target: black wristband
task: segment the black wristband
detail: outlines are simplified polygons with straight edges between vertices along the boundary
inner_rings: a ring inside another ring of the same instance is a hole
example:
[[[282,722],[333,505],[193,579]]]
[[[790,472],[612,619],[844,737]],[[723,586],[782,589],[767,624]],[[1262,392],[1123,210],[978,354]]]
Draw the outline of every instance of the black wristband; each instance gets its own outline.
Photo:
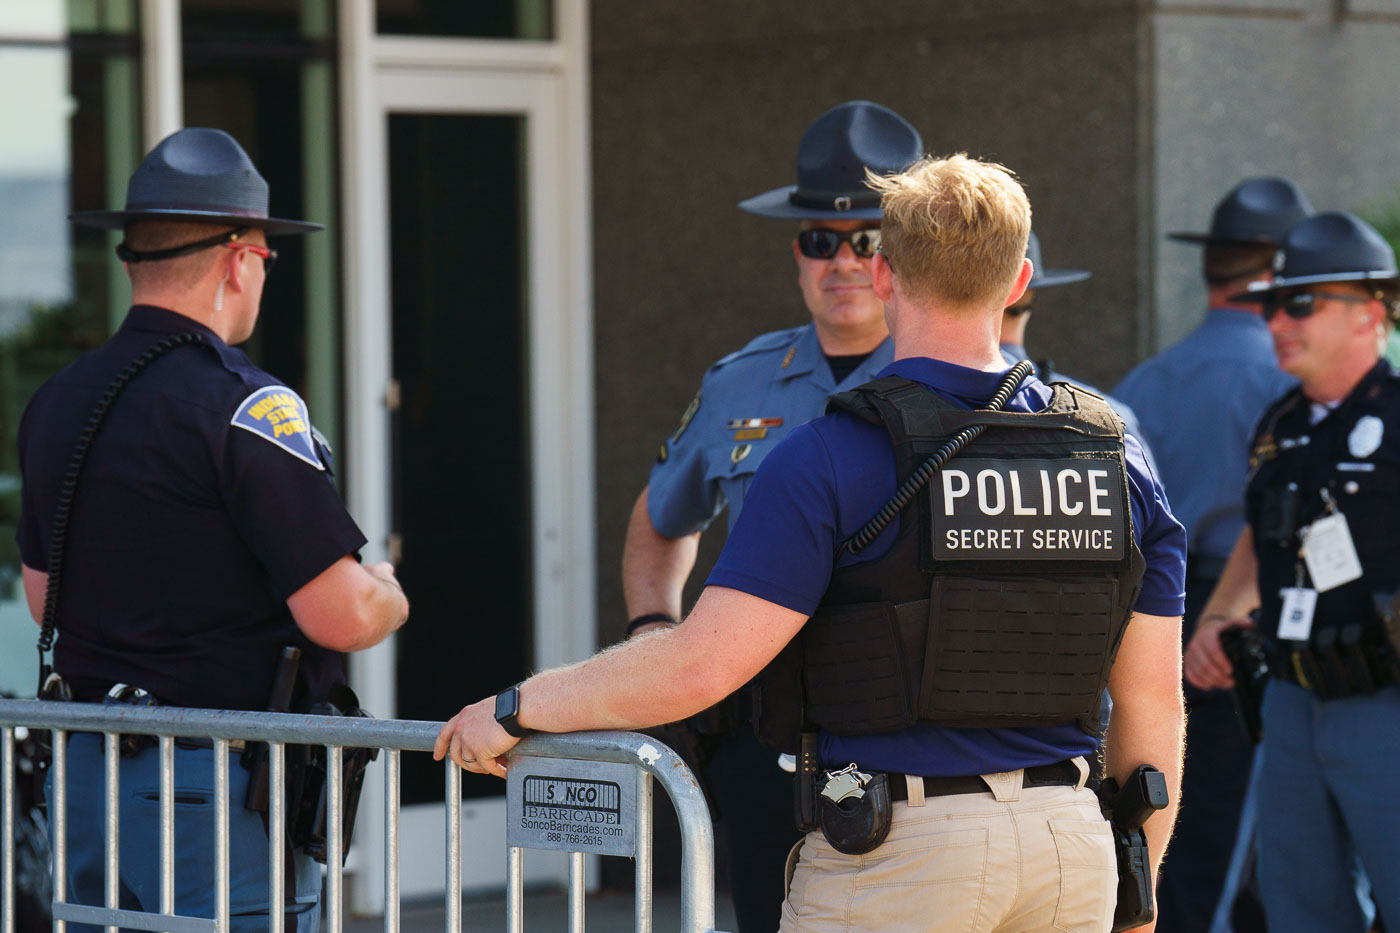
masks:
[[[631,620],[626,627],[626,636],[631,637],[637,629],[645,625],[660,622],[672,624],[677,624],[677,620],[668,613],[657,612],[641,615]]]

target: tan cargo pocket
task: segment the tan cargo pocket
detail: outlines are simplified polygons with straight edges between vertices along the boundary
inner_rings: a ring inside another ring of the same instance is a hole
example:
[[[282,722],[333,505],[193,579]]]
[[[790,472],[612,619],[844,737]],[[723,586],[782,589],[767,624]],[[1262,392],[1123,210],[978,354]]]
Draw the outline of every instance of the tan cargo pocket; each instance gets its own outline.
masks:
[[[1117,891],[1117,868],[1111,827],[1105,820],[1049,820],[1049,827],[1057,848],[1060,877],[1054,929],[1066,933],[1105,933],[1110,929]]]

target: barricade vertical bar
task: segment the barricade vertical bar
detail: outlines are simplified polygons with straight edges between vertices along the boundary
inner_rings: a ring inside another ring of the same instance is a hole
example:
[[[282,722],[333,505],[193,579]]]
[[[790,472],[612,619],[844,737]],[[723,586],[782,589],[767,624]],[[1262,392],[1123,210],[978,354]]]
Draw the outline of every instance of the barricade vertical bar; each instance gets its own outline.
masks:
[[[160,899],[160,909],[163,914],[174,915],[175,911],[174,899],[175,883],[174,826],[174,737],[162,735],[159,739],[160,768],[159,819]]]
[[[51,773],[53,795],[50,811],[53,822],[54,853],[53,892],[54,901],[60,903],[66,902],[67,827],[66,812],[67,789],[66,784],[66,766],[67,734],[65,730],[55,729],[50,732],[53,758]],[[66,933],[66,920],[54,920],[54,933]]]
[[[585,855],[581,852],[570,852],[569,857],[569,933],[585,933]]]
[[[105,774],[105,818],[106,840],[105,888],[105,906],[113,911],[119,907],[119,773],[120,754],[118,733],[106,732],[104,736],[105,742],[104,768]],[[107,925],[107,933],[119,933],[116,925]]]
[[[635,876],[635,913],[634,924],[636,933],[653,933],[653,777],[644,770],[637,769],[637,793]]]
[[[3,817],[0,822],[0,845],[3,849],[3,864],[0,868],[0,929],[4,933],[14,933],[15,916],[14,895],[15,823],[14,819],[15,797],[13,764],[14,754],[14,729],[9,725],[0,730],[0,768],[4,769],[0,780],[0,792],[3,796]]]
[[[214,739],[213,755],[215,806],[215,917],[219,931],[229,931],[230,915],[230,858],[229,743],[227,739]]]
[[[269,909],[270,933],[283,933],[285,926],[285,906],[286,902],[285,877],[286,836],[284,803],[285,791],[285,744],[271,741],[268,745],[269,765],[268,827],[269,845],[270,883]]]
[[[386,758],[385,797],[385,933],[398,933],[400,916],[399,907],[400,884],[399,871],[399,843],[400,767],[400,750],[388,748]]]
[[[507,933],[524,933],[523,917],[523,850],[519,847],[510,847],[508,851],[507,874]]]
[[[327,824],[326,847],[328,872],[326,881],[327,901],[327,923],[328,933],[342,933],[343,880],[342,823],[343,818],[342,767],[341,748],[334,746],[326,746],[327,774],[326,778],[327,800]]]
[[[461,773],[460,769],[449,759],[444,762],[445,774],[446,826],[446,901],[445,908],[447,933],[461,933]]]

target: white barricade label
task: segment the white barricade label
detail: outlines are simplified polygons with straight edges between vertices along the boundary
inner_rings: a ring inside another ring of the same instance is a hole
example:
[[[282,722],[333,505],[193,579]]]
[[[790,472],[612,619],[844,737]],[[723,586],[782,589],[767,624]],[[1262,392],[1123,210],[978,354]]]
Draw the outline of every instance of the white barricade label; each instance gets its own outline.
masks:
[[[521,757],[513,761],[507,775],[507,845],[516,847],[626,856],[635,855],[636,803],[636,768],[626,764],[554,758]]]

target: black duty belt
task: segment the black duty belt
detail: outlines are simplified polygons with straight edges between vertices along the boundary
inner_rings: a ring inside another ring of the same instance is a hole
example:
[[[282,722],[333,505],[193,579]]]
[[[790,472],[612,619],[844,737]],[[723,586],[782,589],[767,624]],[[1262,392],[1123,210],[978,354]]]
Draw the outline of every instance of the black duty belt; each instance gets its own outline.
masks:
[[[1397,682],[1395,655],[1388,646],[1356,642],[1337,644],[1334,629],[1314,633],[1314,641],[1324,643],[1301,645],[1296,642],[1277,642],[1270,655],[1270,672],[1274,677],[1301,686],[1323,700],[1353,696],[1371,695]]]
[[[1081,779],[1079,770],[1072,761],[1067,760],[1051,764],[1025,768],[1022,787],[1061,786],[1076,786]],[[926,776],[922,778],[925,796],[929,797],[984,793],[992,793],[980,776]],[[888,777],[891,799],[895,801],[907,800],[909,795],[904,774],[890,773]]]

